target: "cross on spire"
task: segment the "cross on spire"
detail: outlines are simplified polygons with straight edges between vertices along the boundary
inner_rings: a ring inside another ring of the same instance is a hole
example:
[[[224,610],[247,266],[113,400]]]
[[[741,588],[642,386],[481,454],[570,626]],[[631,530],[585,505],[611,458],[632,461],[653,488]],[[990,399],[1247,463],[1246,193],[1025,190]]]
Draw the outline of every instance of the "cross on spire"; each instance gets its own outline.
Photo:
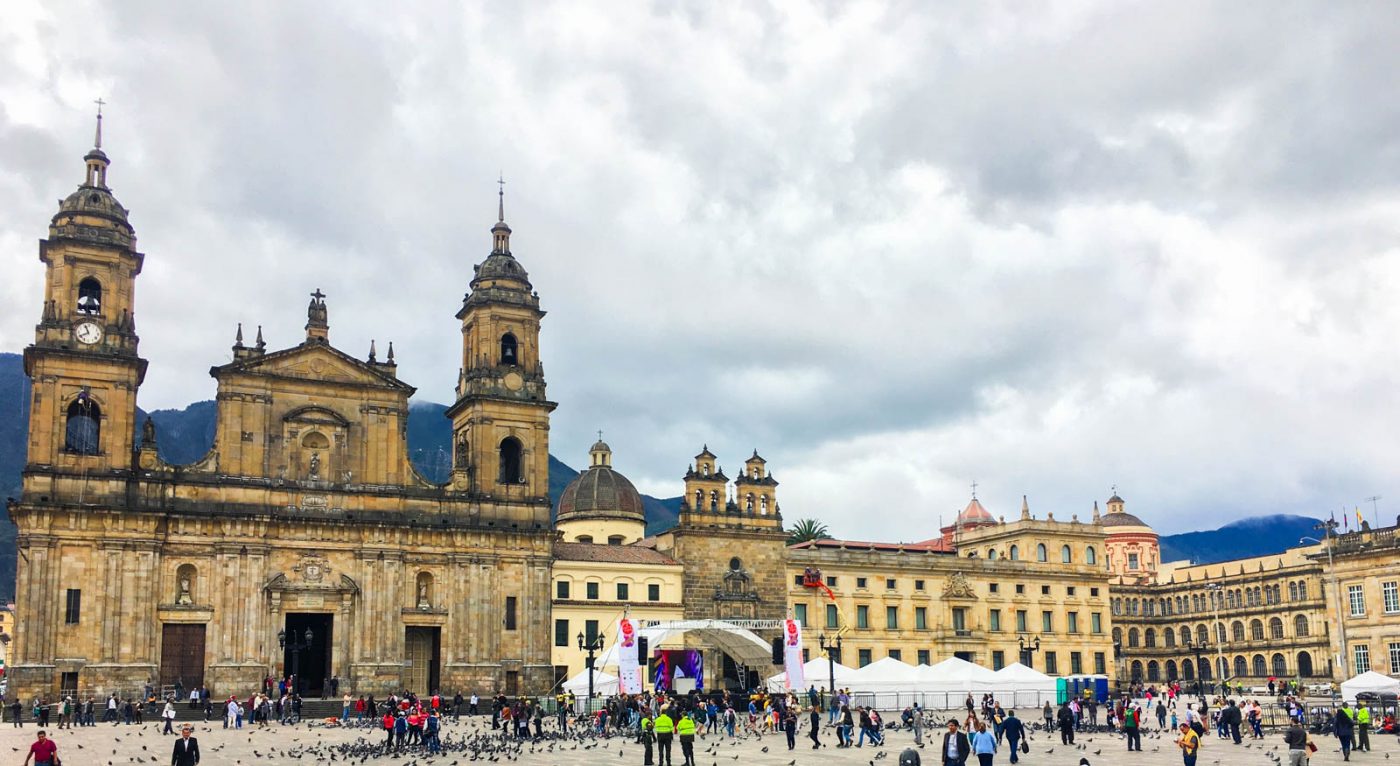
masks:
[[[504,205],[503,201],[504,193],[504,186],[503,171],[498,177],[498,195],[499,199],[498,216],[498,222],[504,222]]]
[[[315,292],[311,293],[311,297],[319,301],[323,299],[327,296],[321,292],[318,287]]]
[[[977,499],[976,490],[977,492],[978,483],[974,480],[971,485],[972,495],[972,499]]]
[[[101,148],[102,142],[102,108],[106,102],[100,97],[94,101],[97,106],[95,141],[95,148]]]
[[[601,442],[603,439],[603,432],[601,429],[597,432],[598,434],[598,440]]]

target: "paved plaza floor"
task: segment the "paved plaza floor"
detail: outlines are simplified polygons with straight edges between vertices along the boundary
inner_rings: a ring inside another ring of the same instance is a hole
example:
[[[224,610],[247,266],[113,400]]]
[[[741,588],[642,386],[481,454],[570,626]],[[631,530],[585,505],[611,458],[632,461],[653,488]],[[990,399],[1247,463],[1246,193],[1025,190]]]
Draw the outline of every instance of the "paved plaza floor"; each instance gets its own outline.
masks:
[[[199,740],[205,765],[380,763],[401,766],[463,766],[470,762],[582,766],[642,765],[642,747],[628,738],[584,739],[521,744],[519,751],[501,749],[486,719],[468,722],[448,724],[443,734],[449,751],[432,758],[417,750],[388,755],[372,755],[367,743],[379,744],[384,735],[367,729],[340,729],[311,724],[260,729],[225,730],[218,724],[196,724],[195,735]],[[892,731],[884,747],[812,750],[810,741],[800,738],[796,750],[788,751],[782,734],[736,741],[713,736],[696,741],[696,761],[699,766],[781,766],[814,764],[895,766],[900,752],[913,743],[911,732]],[[121,766],[125,764],[169,764],[173,737],[159,734],[160,725],[116,726],[99,724],[95,727],[59,730],[49,727],[65,766]],[[1182,764],[1181,756],[1169,737],[1144,736],[1142,753],[1129,753],[1118,736],[1102,734],[1079,735],[1079,747],[1066,747],[1045,734],[1035,734],[1030,754],[1021,756],[1021,763],[1037,766],[1077,766],[1084,757],[1091,765],[1132,764],[1163,766]],[[1201,753],[1200,766],[1267,766],[1283,755],[1282,734],[1236,746],[1208,735]],[[38,727],[28,722],[21,730],[7,724],[0,731],[0,764],[22,764]],[[1373,737],[1371,753],[1353,753],[1351,763],[1400,766],[1400,747],[1395,736]],[[1334,739],[1318,740],[1320,750],[1310,766],[1330,766],[1343,762]],[[927,746],[919,752],[923,766],[941,766],[938,749],[942,731],[927,732]],[[1005,748],[994,758],[997,765],[1010,763]],[[833,731],[822,731],[823,743],[835,744]],[[674,763],[682,763],[677,745]]]

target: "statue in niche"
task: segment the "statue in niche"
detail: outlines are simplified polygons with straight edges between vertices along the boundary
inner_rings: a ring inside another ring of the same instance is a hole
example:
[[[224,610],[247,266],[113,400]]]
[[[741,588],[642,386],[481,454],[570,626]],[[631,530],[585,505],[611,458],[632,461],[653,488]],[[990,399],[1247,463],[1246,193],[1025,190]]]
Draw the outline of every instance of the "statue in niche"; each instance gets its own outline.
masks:
[[[428,581],[425,579],[420,581],[418,589],[418,600],[417,607],[424,610],[431,609],[429,589]]]
[[[309,472],[310,478],[315,479],[319,477],[320,467],[320,462],[319,453],[313,453],[309,465]]]
[[[176,605],[189,605],[193,603],[191,589],[192,585],[188,574],[181,574],[178,581],[178,585],[179,589],[176,600]]]

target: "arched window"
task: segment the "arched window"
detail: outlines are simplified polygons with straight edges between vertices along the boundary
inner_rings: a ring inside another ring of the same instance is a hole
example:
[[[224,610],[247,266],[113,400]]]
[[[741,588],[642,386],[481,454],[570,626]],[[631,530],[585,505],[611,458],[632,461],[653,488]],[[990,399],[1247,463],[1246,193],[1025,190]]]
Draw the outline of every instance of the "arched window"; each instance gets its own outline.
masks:
[[[513,366],[518,365],[518,348],[517,341],[514,335],[508,332],[501,337],[500,344],[500,365]]]
[[[1174,648],[1176,644],[1176,632],[1168,627],[1163,633],[1164,645],[1169,648]]]
[[[1143,665],[1141,661],[1134,661],[1131,666],[1131,677],[1134,682],[1138,682],[1142,680],[1143,674]]]
[[[1092,546],[1086,547],[1085,556],[1086,563],[1090,565],[1097,565],[1097,556],[1095,548]]]
[[[1281,654],[1277,653],[1272,656],[1272,675],[1282,678],[1287,676],[1287,671],[1285,657]]]
[[[1061,554],[1062,563],[1072,563],[1072,554],[1070,546],[1063,544]]]
[[[1245,640],[1245,633],[1244,624],[1240,621],[1236,621],[1231,624],[1231,636],[1233,641],[1242,642]]]
[[[769,510],[768,503],[768,495],[764,495],[760,497],[760,513],[766,516]]]
[[[1181,669],[1183,680],[1193,680],[1195,675],[1194,664],[1193,660],[1184,660],[1181,665]]]
[[[620,535],[611,535],[608,539],[608,545],[615,546],[619,546],[623,545],[625,540],[624,536]]]
[[[518,484],[524,482],[523,465],[523,448],[521,442],[514,437],[507,437],[501,441],[499,449],[499,483],[506,484]]]
[[[1179,631],[1180,642],[1183,646],[1191,642],[1191,630],[1186,626],[1182,626]]]
[[[1218,622],[1216,625],[1216,639],[1218,643],[1225,643],[1227,639],[1227,635],[1226,628],[1223,622]]]
[[[1112,633],[1112,639],[1115,644],[1122,645],[1123,638],[1122,629],[1117,627],[1114,627]]]
[[[709,509],[712,511],[717,511],[718,505],[718,498],[717,491],[711,489],[709,497]]]
[[[704,495],[703,490],[697,489],[695,492],[695,497],[694,508],[697,510],[703,510],[704,506]]]
[[[1015,561],[1019,560],[1019,550],[1017,545],[1013,545],[1009,547],[1008,557],[1010,560]]]
[[[1298,600],[1298,585],[1296,581],[1289,583],[1289,600],[1294,601]]]
[[[1136,647],[1139,645],[1140,635],[1137,627],[1129,628],[1128,635],[1128,647]]]
[[[1229,591],[1227,595],[1226,604],[1227,608],[1235,609],[1235,595],[1233,591]]]
[[[1230,669],[1230,664],[1228,660],[1222,656],[1217,659],[1217,668],[1215,669],[1217,673],[1222,680],[1226,680],[1231,676]]]
[[[1165,665],[1166,680],[1171,681],[1176,681],[1178,677],[1176,661],[1172,660],[1168,660]]]
[[[1284,627],[1283,622],[1279,617],[1274,617],[1269,620],[1270,637],[1274,639],[1280,639],[1284,638]]]
[[[1309,634],[1309,624],[1305,615],[1300,614],[1295,616],[1294,622],[1295,628],[1294,627],[1295,637],[1307,637]]]
[[[1255,619],[1250,622],[1250,634],[1252,640],[1259,641],[1264,639],[1264,631],[1263,624],[1259,619]]]
[[[97,315],[101,313],[102,303],[102,288],[100,282],[91,276],[80,281],[78,288],[78,296],[77,307],[79,313],[90,315]]]
[[[590,535],[577,535],[575,541],[579,543],[590,544],[594,543],[593,542],[593,537]]]
[[[1308,597],[1307,592],[1308,590],[1307,581],[1299,581],[1298,585],[1299,599],[1305,601]]]
[[[1156,648],[1156,633],[1155,629],[1147,628],[1144,634],[1145,647],[1150,648]]]
[[[1244,656],[1237,656],[1234,658],[1233,669],[1233,673],[1234,677],[1245,677],[1248,673],[1248,663]]]
[[[1041,543],[1037,545],[1037,562],[1047,562],[1048,558],[1046,544]]]
[[[755,499],[753,493],[747,493],[745,497],[745,506],[744,508],[746,512],[754,512],[754,501]]]
[[[1197,626],[1196,632],[1197,634],[1197,642],[1201,644],[1207,644],[1209,636],[1207,626],[1203,624]]]
[[[100,444],[101,413],[98,404],[83,392],[68,406],[65,430],[65,451],[83,455],[96,455],[101,453]]]
[[[1262,654],[1256,654],[1252,659],[1252,666],[1253,676],[1262,678],[1268,675],[1268,670],[1265,658]]]
[[[1157,661],[1153,660],[1148,662],[1147,667],[1147,681],[1160,681],[1160,667]]]
[[[990,560],[995,560],[997,557],[997,553],[996,549],[992,548],[987,550],[987,558]]]
[[[1301,677],[1309,677],[1313,676],[1313,667],[1310,653],[1306,651],[1298,652],[1297,660],[1298,674]]]

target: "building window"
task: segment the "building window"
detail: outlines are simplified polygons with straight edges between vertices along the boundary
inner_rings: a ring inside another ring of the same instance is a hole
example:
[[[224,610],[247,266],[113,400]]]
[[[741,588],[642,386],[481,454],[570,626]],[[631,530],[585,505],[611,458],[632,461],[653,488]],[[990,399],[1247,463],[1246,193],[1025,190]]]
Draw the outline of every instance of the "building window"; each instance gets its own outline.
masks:
[[[794,583],[792,584],[799,586],[804,586],[804,576],[799,574],[793,577]]]
[[[1053,613],[1049,611],[1042,611],[1042,631],[1047,632],[1053,632]]]
[[[828,576],[826,579],[826,583],[828,587],[833,587],[833,588],[837,586],[837,577],[833,576]]]
[[[1082,658],[1082,653],[1077,651],[1070,653],[1070,660],[1071,666],[1070,671],[1072,675],[1080,675],[1083,673]]]
[[[1369,655],[1369,646],[1364,644],[1356,644],[1353,648],[1355,671],[1357,675],[1367,672],[1371,670]]]
[[[868,649],[860,649],[858,653],[858,667],[864,667],[872,663],[872,650]]]
[[[1017,610],[1016,615],[1016,631],[1022,633],[1027,632],[1027,610]]]
[[[966,622],[966,608],[962,607],[954,607],[952,610],[952,625],[956,635],[960,636],[967,633]]]
[[[661,586],[658,584],[652,583],[654,584],[648,584],[648,600],[653,602],[661,600]]]
[[[576,542],[586,544],[593,544],[593,537],[590,535],[578,535],[575,539]]]
[[[999,670],[1006,666],[1004,661],[1005,657],[1003,651],[998,650],[992,652],[992,670]]]
[[[570,582],[562,580],[556,583],[556,598],[561,599],[566,599],[570,598]]]
[[[1037,545],[1037,552],[1036,554],[1038,562],[1047,562],[1048,558],[1047,547],[1042,543]]]
[[[915,628],[918,630],[925,630],[928,628],[927,621],[927,607],[915,607]]]
[[[1012,561],[1019,561],[1019,550],[1017,545],[1011,545],[1008,551],[1008,558]]]
[[[838,628],[839,626],[838,608],[834,605],[828,604],[825,609],[826,619],[826,628]]]
[[[1067,631],[1070,633],[1079,633],[1078,617],[1078,613],[1073,611],[1067,613]]]
[[[1251,638],[1256,641],[1260,641],[1264,639],[1264,631],[1262,622],[1256,619],[1251,621],[1250,626]]]
[[[1024,595],[1025,591],[1025,585],[1017,583],[1015,587],[1015,591],[1016,595]]]
[[[599,620],[585,620],[585,642],[591,644],[595,642],[599,634]]]
[[[569,644],[569,621],[566,619],[556,619],[554,624],[555,628],[554,643],[555,647],[567,647]]]
[[[1400,612],[1400,584],[1395,581],[1382,582],[1383,600],[1383,606],[1386,614],[1392,614]]]
[[[902,651],[899,649],[888,649],[888,655],[891,659],[900,660],[902,661]]]
[[[608,545],[615,546],[620,546],[624,544],[625,537],[621,535],[613,535],[608,537]]]
[[[99,406],[84,391],[68,406],[65,429],[65,452],[83,455],[100,455],[100,432],[101,414]]]
[[[1295,637],[1305,637],[1309,635],[1309,628],[1307,619],[1305,615],[1300,614],[1295,617]]]
[[[599,599],[599,582],[588,582],[586,585],[586,598],[590,600],[595,600]]]
[[[1272,639],[1284,639],[1284,630],[1283,621],[1277,617],[1270,618],[1270,634]]]
[[[1106,672],[1106,658],[1104,652],[1094,652],[1094,674],[1099,675],[1104,675]]]
[[[869,629],[869,621],[868,617],[869,609],[868,605],[857,605],[856,626],[859,629]]]
[[[999,593],[999,583],[991,583],[987,585],[990,593]]]
[[[917,664],[926,665],[930,664],[930,654],[929,650],[924,649],[917,651]],[[1394,646],[1400,646],[1399,644]]]
[[[1139,570],[1139,555],[1136,553],[1128,553],[1128,570]]]
[[[1243,642],[1245,639],[1245,634],[1243,622],[1237,621],[1231,625],[1231,637],[1234,642]]]
[[[1051,589],[1049,585],[1041,585],[1041,595],[1045,596],[1049,596],[1051,593]]]
[[[79,624],[81,601],[81,591],[78,589],[67,589],[66,593],[65,624]]]
[[[887,629],[898,629],[898,607],[892,606],[886,606],[886,615]]]
[[[629,597],[629,583],[616,583],[616,600],[621,601],[626,601]]]
[[[1091,587],[1090,592],[1090,596],[1093,598],[1097,598],[1099,595],[1099,588],[1095,587]]]
[[[1100,612],[1093,612],[1091,615],[1091,632],[1095,634],[1100,634],[1103,632],[1102,627],[1102,618]]]
[[[1076,586],[1067,586],[1066,591],[1066,596],[1072,597],[1076,595]]]
[[[917,591],[921,591],[925,590],[925,581],[917,578],[914,582],[914,589]]]
[[[794,618],[803,628],[808,627],[807,614],[807,604],[794,604]]]
[[[514,335],[510,333],[505,333],[502,337],[500,343],[500,364],[506,366],[514,366],[518,365],[518,346],[517,341]]]
[[[1045,673],[1052,675],[1058,674],[1057,661],[1057,653],[1054,651],[1045,651]]]
[[[1097,556],[1095,548],[1091,546],[1088,546],[1085,553],[1086,564],[1093,565],[1097,565]],[[1077,673],[1079,671],[1073,671]]]
[[[1363,585],[1350,585],[1348,588],[1348,596],[1350,607],[1350,616],[1355,617],[1361,617],[1365,615],[1365,607]]]
[[[1139,646],[1140,640],[1140,634],[1138,628],[1134,627],[1129,629],[1128,634],[1127,647],[1135,647]]]
[[[499,460],[499,484],[517,484],[524,483],[523,464],[523,448],[521,442],[514,437],[508,437],[501,441],[498,452]]]
[[[1072,563],[1072,552],[1070,546],[1064,545],[1062,548],[1061,555],[1062,563]]]
[[[867,586],[867,578],[863,577],[856,577],[856,587],[859,589],[865,589]]]
[[[995,632],[1001,631],[1001,611],[998,609],[993,609],[989,611],[989,630]]]
[[[514,596],[506,596],[505,601],[504,630],[513,631],[517,629],[517,598]]]
[[[79,313],[87,315],[97,315],[101,313],[102,289],[100,282],[92,277],[87,277],[79,282],[77,308]]]
[[[885,586],[887,590],[896,590],[896,580],[892,578],[887,578]]]
[[[1390,643],[1388,647],[1390,663],[1390,674],[1395,675],[1400,674],[1400,643]]]

